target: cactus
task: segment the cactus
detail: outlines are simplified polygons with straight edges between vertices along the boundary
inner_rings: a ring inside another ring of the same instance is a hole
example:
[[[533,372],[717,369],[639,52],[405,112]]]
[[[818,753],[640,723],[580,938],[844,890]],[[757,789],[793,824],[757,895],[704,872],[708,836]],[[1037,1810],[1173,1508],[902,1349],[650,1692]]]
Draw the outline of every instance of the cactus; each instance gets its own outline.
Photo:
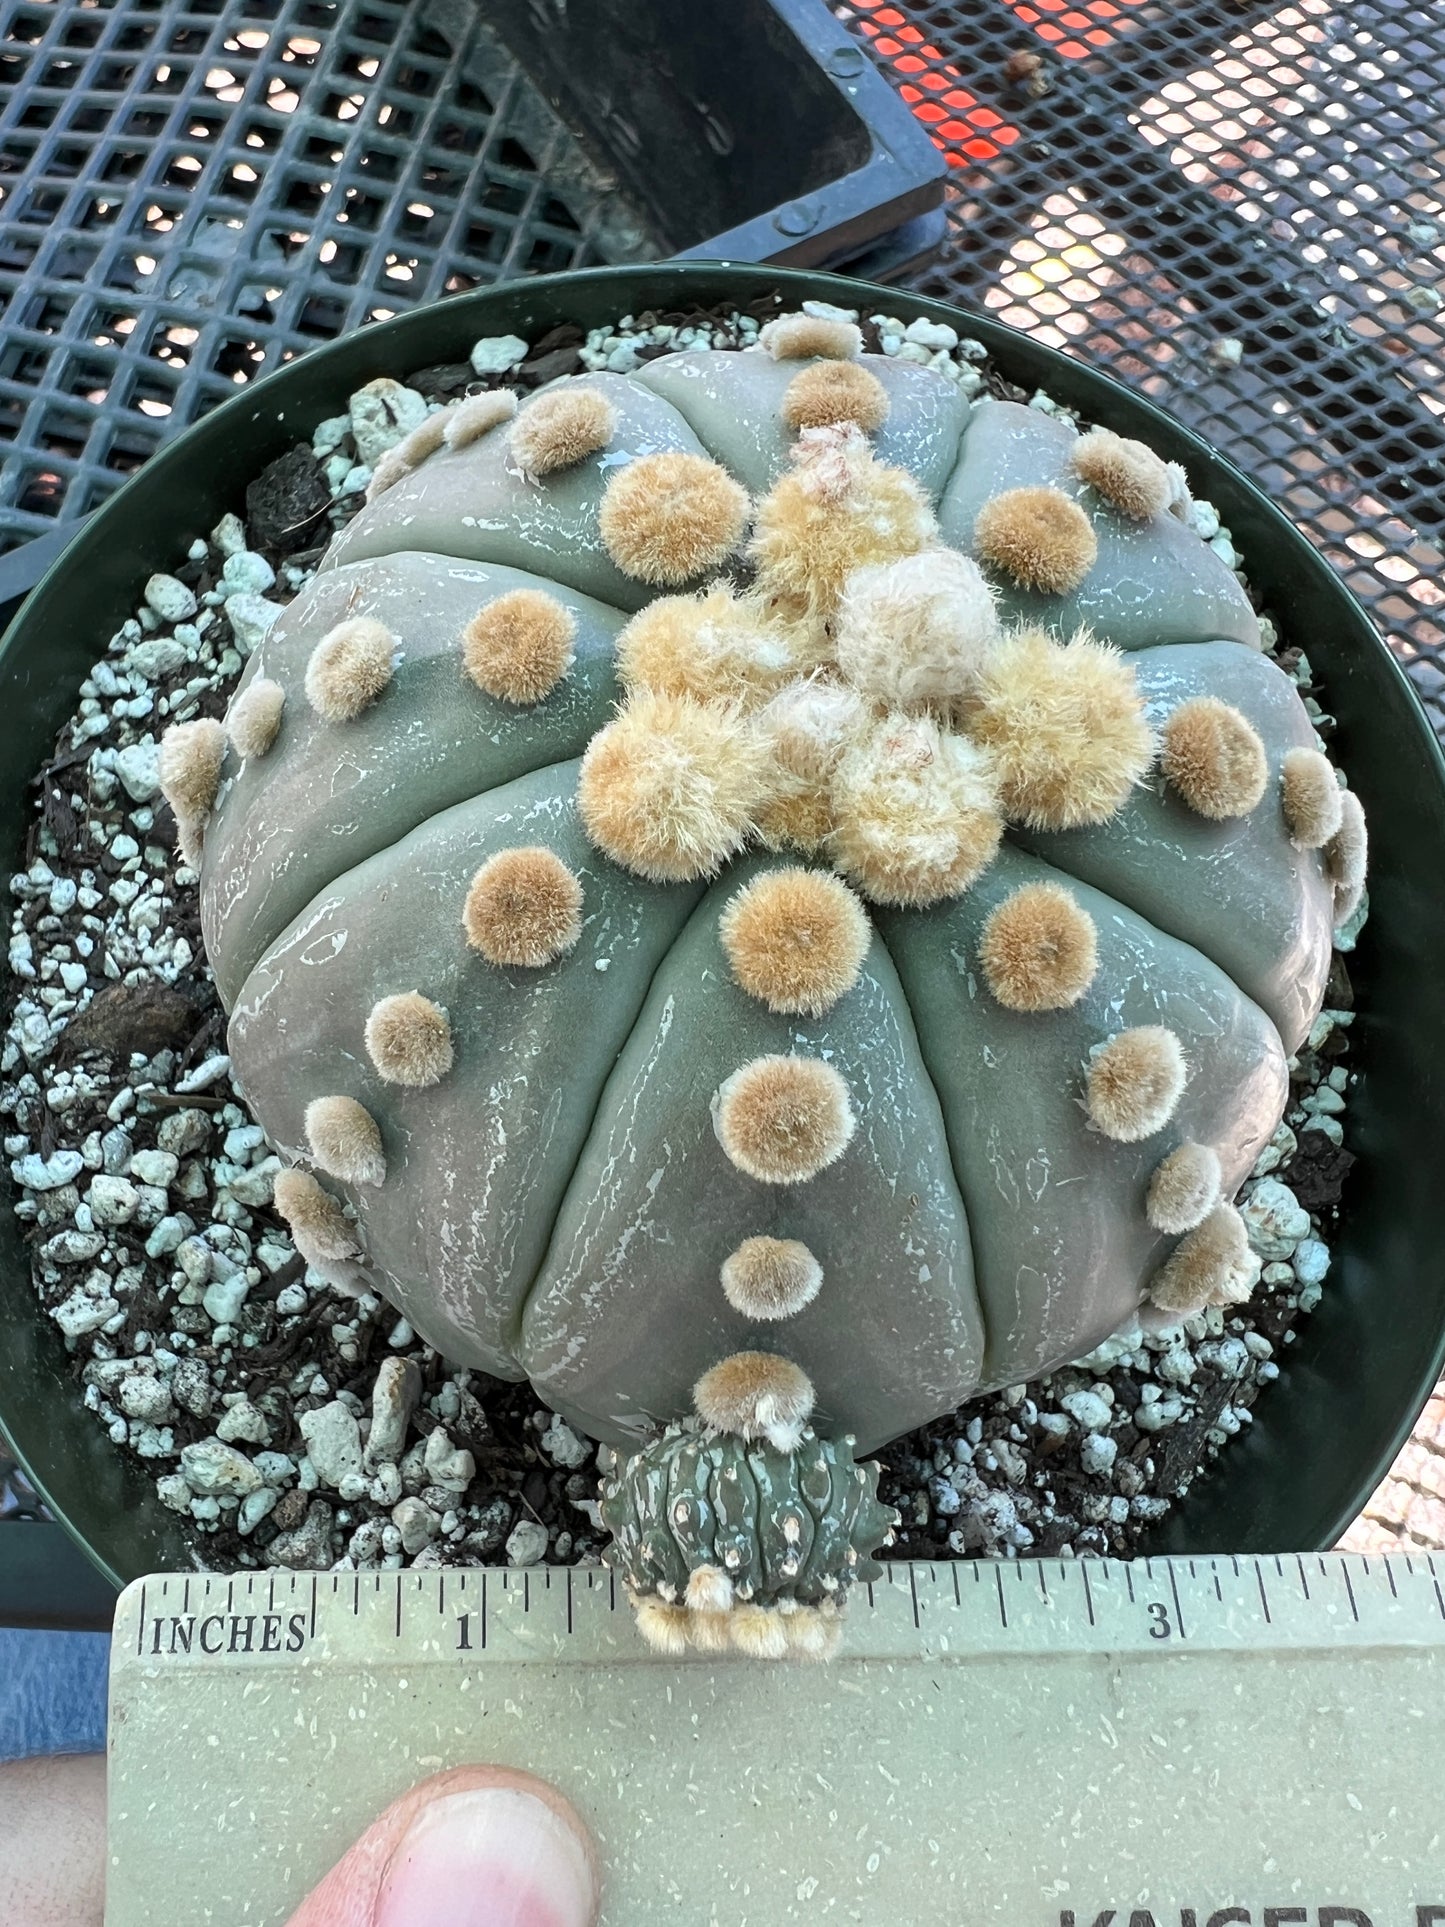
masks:
[[[200,860],[205,944],[230,1016],[230,1054],[254,1111],[287,1163],[317,1175],[294,1193],[298,1248],[352,1290],[369,1280],[448,1359],[518,1379],[595,1437],[643,1455],[618,1488],[634,1506],[683,1460],[782,1489],[805,1475],[767,1455],[823,1453],[779,1389],[770,1444],[741,1449],[751,1408],[701,1396],[711,1369],[755,1357],[760,1333],[804,1379],[818,1437],[877,1445],[991,1386],[1020,1382],[1088,1350],[1146,1305],[1174,1317],[1249,1289],[1229,1201],[1284,1112],[1288,1062],[1322,1003],[1334,915],[1348,915],[1363,888],[1364,816],[1327,761],[1292,681],[1260,652],[1258,621],[1232,572],[1188,526],[1184,477],[1141,444],[993,399],[972,406],[934,370],[860,354],[856,329],[795,318],[752,351],[675,353],[637,372],[567,378],[526,403],[495,393],[434,416],[376,470],[368,501],[249,661],[228,732],[180,738],[165,760],[187,857]],[[730,1545],[772,1567],[743,1507]],[[696,1382],[705,1439],[657,1430],[686,1416]],[[683,1553],[645,1536],[672,1585]]]

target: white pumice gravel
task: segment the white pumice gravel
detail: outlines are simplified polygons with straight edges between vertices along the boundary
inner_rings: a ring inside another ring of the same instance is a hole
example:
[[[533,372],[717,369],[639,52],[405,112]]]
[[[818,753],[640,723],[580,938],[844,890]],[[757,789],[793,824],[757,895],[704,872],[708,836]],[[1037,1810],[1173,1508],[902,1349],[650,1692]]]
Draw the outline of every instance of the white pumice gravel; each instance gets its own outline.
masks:
[[[357,508],[374,463],[436,408],[479,385],[531,386],[577,368],[622,370],[690,345],[756,350],[759,312],[687,319],[625,316],[606,329],[483,339],[464,365],[370,383],[302,445],[325,509],[300,553],[279,553],[258,527],[229,514],[207,535],[178,534],[173,566],[137,583],[137,609],[100,652],[46,769],[25,866],[10,879],[12,999],[0,1059],[0,1122],[41,1307],[64,1335],[87,1408],[119,1448],[147,1467],[162,1504],[187,1524],[197,1568],[362,1569],[599,1560],[598,1465],[609,1457],[519,1386],[448,1368],[380,1298],[341,1299],[303,1265],[270,1201],[278,1162],[231,1082],[223,1019],[201,948],[195,876],[176,862],[171,814],[159,796],[157,742],[171,721],[221,715],[247,655],[312,572],[326,540]],[[1339,962],[1326,1008],[1295,1063],[1290,1109],[1240,1198],[1262,1274],[1253,1301],[1227,1315],[1213,1309],[1169,1332],[1125,1331],[1050,1379],[989,1395],[884,1450],[883,1493],[904,1515],[896,1553],[909,1556],[1127,1553],[1222,1444],[1250,1424],[1253,1398],[1276,1377],[1295,1322],[1328,1290],[1333,1209],[1345,1169],[1350,986]],[[1001,393],[1072,420],[1066,408],[1000,382],[982,344],[941,323],[813,305],[809,312],[858,321],[880,352],[938,368],[968,396]],[[1240,556],[1211,504],[1180,497],[1178,512],[1239,572]],[[1299,651],[1284,652],[1323,742],[1333,729]],[[1277,626],[1264,616],[1265,648],[1279,650]],[[1367,903],[1337,946],[1352,949]]]

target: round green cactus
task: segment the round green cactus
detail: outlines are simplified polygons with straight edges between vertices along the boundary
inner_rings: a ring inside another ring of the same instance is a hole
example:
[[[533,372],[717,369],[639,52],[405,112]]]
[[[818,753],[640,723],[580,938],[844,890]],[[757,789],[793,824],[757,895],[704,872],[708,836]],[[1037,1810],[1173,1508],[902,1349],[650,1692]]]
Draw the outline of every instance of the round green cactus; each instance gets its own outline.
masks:
[[[836,1645],[847,1588],[855,1580],[872,1580],[882,1571],[872,1554],[891,1537],[899,1515],[876,1498],[877,1466],[854,1463],[851,1437],[827,1442],[807,1428],[792,1451],[693,1424],[669,1427],[654,1444],[625,1460],[603,1489],[601,1516],[614,1538],[610,1558],[624,1577],[644,1635],[662,1651],[734,1649],[754,1657],[827,1657]]]
[[[595,1437],[632,1450],[687,1413],[699,1375],[766,1342],[810,1384],[818,1433],[877,1445],[989,1386],[1021,1382],[1086,1351],[1143,1308],[1164,1319],[1248,1293],[1252,1268],[1230,1200],[1284,1112],[1288,1062],[1322,1002],[1334,918],[1359,895],[1364,819],[1326,761],[1292,680],[1259,651],[1259,624],[1234,574],[1188,524],[1184,477],[1139,444],[1002,401],[967,402],[935,370],[860,354],[856,328],[793,318],[754,351],[677,353],[638,372],[566,379],[527,402],[481,395],[432,418],[376,471],[371,497],[252,657],[223,739],[211,724],[167,744],[167,788],[202,877],[203,927],[247,1098],[293,1172],[280,1198],[304,1255],[344,1288],[381,1290],[448,1359],[518,1378]],[[747,1413],[795,1445],[772,1394]]]

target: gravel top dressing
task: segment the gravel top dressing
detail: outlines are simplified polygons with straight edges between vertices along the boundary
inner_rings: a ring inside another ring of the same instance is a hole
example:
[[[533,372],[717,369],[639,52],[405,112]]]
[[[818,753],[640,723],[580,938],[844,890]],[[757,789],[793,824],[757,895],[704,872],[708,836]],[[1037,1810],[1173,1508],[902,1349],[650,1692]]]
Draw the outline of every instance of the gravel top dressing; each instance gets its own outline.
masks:
[[[90,1409],[120,1451],[144,1460],[166,1505],[192,1522],[196,1567],[324,1569],[597,1562],[603,1550],[596,1475],[611,1460],[518,1385],[448,1368],[378,1297],[345,1298],[305,1268],[271,1202],[278,1161],[232,1085],[222,1011],[201,946],[195,875],[176,856],[176,824],[158,789],[157,741],[170,722],[222,716],[245,660],[362,501],[374,464],[437,406],[492,386],[527,389],[586,368],[623,372],[685,346],[747,347],[777,303],[742,311],[624,317],[611,332],[559,327],[532,344],[502,336],[477,342],[469,362],[415,371],[406,384],[374,383],[247,488],[245,521],[230,516],[145,587],[134,617],[104,646],[37,786],[25,867],[11,879],[10,991],[0,1107],[41,1309],[64,1333]],[[1292,1066],[1291,1107],[1239,1197],[1261,1279],[1246,1307],[1207,1311],[1169,1332],[1121,1334],[1066,1370],[980,1399],[884,1449],[880,1496],[903,1514],[892,1556],[1127,1554],[1241,1429],[1327,1283],[1330,1238],[1352,1157],[1344,1143],[1352,996],[1345,960],[1365,913],[1341,930],[1325,1009]],[[1065,413],[1001,379],[981,348],[943,324],[859,315],[867,349],[938,368],[968,396],[985,393]],[[1309,662],[1264,620],[1266,649],[1296,680],[1324,746],[1334,725],[1313,698]],[[1244,582],[1241,559],[1208,502],[1193,504],[1192,525]]]

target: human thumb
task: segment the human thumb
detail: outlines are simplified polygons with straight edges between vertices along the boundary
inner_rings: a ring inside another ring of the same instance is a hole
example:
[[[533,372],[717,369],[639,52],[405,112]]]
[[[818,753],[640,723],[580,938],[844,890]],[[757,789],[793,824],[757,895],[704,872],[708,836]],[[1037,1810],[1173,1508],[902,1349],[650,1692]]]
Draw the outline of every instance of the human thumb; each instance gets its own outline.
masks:
[[[570,1804],[548,1782],[508,1769],[475,1766],[452,1769],[419,1784],[387,1808],[321,1882],[290,1920],[288,1927],[594,1927],[600,1888],[590,1837]]]

